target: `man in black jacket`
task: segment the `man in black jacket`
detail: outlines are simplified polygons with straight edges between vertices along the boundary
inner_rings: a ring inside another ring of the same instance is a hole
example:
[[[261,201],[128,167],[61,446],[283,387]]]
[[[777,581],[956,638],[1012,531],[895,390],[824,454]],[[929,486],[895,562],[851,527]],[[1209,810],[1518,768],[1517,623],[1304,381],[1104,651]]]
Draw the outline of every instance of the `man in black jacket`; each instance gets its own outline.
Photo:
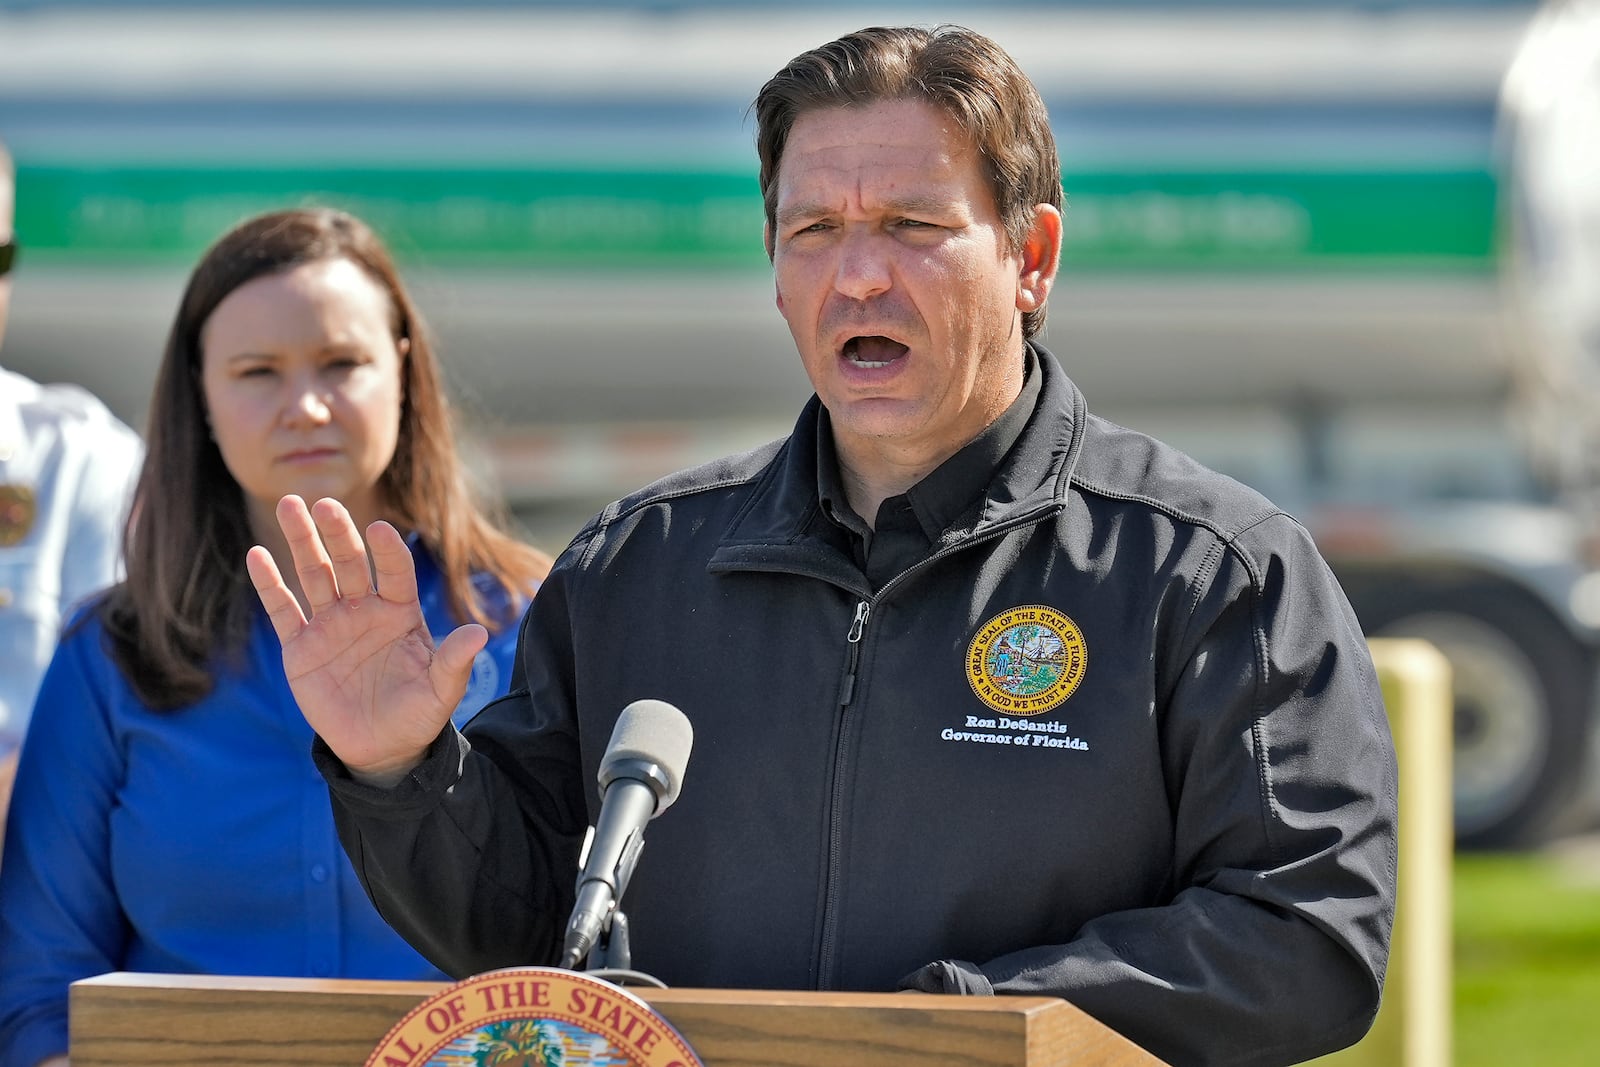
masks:
[[[1053,356],[1034,341],[1056,273],[1061,230],[1059,166],[1043,103],[1007,54],[974,32],[948,28],[863,30],[798,57],[764,87],[757,101],[763,188],[778,302],[817,394],[785,441],[670,477],[606,508],[576,536],[529,608],[514,691],[458,734],[448,721],[483,633],[466,625],[435,646],[422,626],[402,539],[383,523],[360,535],[336,501],[280,504],[307,602],[298,604],[262,549],[251,550],[250,570],[283,644],[287,672],[318,741],[345,845],[381,913],[431,959],[454,974],[557,959],[584,832],[599,810],[594,774],[621,707],[657,696],[685,708],[696,726],[692,776],[673,812],[659,821],[627,894],[635,965],[675,985],[1061,995],[1173,1063],[1289,1064],[1353,1042],[1370,1026],[1381,988],[1394,900],[1396,771],[1365,638],[1305,530],[1261,497],[1148,438],[1095,419]]]

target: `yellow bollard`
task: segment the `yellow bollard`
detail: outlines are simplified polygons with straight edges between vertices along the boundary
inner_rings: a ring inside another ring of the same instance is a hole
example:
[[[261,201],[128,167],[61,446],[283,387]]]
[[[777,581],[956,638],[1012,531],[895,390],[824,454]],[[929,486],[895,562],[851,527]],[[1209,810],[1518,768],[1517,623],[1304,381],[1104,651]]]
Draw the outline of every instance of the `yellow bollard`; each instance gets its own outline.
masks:
[[[1354,1047],[1310,1062],[1327,1067],[1448,1067],[1451,1060],[1451,889],[1453,854],[1451,761],[1453,704],[1449,663],[1431,643],[1415,639],[1371,639],[1370,643],[1396,747],[1399,770],[1399,862],[1397,911],[1382,1005],[1372,1031]]]

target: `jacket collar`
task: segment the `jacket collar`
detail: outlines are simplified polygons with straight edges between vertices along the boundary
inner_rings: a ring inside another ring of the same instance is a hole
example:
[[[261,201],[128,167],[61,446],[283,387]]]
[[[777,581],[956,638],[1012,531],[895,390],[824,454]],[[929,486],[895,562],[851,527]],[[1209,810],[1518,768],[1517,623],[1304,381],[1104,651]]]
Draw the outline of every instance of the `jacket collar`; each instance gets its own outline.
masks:
[[[711,572],[757,569],[815,574],[854,589],[863,582],[855,566],[810,532],[815,523],[829,521],[820,513],[816,472],[819,399],[814,394],[797,420],[793,432],[758,479],[749,499],[729,526],[709,564]],[[1082,445],[1086,410],[1085,400],[1052,354],[1040,344],[1032,342],[1042,380],[1038,403],[1016,443],[997,468],[980,503],[945,529],[935,544],[935,552],[979,536],[996,527],[1040,519],[1066,506],[1070,477]]]

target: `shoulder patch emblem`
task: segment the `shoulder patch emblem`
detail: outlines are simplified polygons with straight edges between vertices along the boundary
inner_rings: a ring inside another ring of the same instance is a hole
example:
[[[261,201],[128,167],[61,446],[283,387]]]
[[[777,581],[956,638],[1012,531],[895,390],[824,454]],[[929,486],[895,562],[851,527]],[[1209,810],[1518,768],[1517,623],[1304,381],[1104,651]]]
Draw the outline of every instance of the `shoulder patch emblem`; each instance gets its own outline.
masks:
[[[10,547],[21,543],[31,530],[37,516],[38,502],[33,489],[24,485],[0,484],[0,547]]]
[[[484,973],[446,987],[421,1003],[394,1027],[366,1061],[366,1067],[435,1067],[480,1064],[557,1067],[583,1064],[604,1067],[703,1067],[702,1062],[677,1031],[643,1000],[621,988],[585,974],[545,968],[515,968]]]
[[[991,618],[980,628],[967,649],[966,670],[973,691],[990,709],[1010,715],[1031,716],[1051,711],[1072,695],[1087,670],[1087,652],[1082,631],[1070,618],[1055,609],[1040,605],[1017,606]]]

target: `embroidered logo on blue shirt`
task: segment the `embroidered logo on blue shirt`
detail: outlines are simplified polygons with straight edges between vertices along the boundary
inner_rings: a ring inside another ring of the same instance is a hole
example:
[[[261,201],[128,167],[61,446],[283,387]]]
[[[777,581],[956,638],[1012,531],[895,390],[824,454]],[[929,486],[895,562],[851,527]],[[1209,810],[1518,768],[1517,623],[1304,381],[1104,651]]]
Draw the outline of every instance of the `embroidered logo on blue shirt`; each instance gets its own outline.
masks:
[[[466,691],[452,716],[453,723],[459,728],[485,705],[504,691],[500,683],[500,669],[492,655],[486,649],[480,651],[475,657]]]

